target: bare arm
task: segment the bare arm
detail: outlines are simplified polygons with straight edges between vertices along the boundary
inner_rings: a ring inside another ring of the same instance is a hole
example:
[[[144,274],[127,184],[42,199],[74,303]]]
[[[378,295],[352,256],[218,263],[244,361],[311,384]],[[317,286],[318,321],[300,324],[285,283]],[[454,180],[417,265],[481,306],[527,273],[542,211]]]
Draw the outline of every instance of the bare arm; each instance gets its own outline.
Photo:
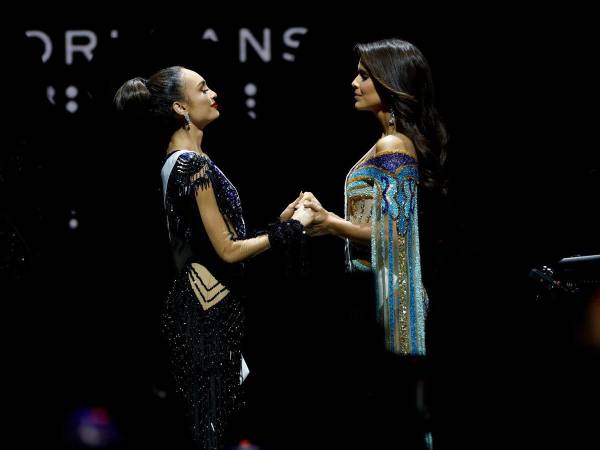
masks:
[[[212,187],[197,190],[196,199],[201,218],[212,246],[222,260],[228,263],[234,263],[239,262],[257,255],[270,248],[270,243],[268,235],[263,235],[252,238],[240,240],[235,240],[226,223],[218,207]],[[301,207],[294,211],[293,215],[287,219],[294,219],[300,221],[304,227],[311,222],[313,214],[312,210]],[[296,204],[299,199],[291,204]]]
[[[331,215],[328,221],[328,225],[331,230],[331,234],[335,235],[342,238],[347,238],[354,242],[365,245],[370,244],[371,238],[371,224],[354,224],[334,214],[330,213]]]
[[[368,245],[371,239],[371,224],[355,224],[340,217],[334,213],[325,210],[311,193],[307,193],[304,198],[311,198],[303,202],[304,206],[313,210],[314,214],[313,220],[306,232],[311,236],[318,236],[328,234],[334,235],[344,239],[347,238],[359,244]]]
[[[201,220],[210,242],[218,256],[227,263],[236,263],[257,255],[271,247],[268,234],[247,239],[238,239],[226,217],[222,215],[217,202],[211,181],[209,160],[205,156],[190,152],[182,154],[178,159],[172,173],[174,181],[177,185],[177,194],[186,196],[191,191],[194,196]],[[289,205],[282,215],[281,220],[296,219],[305,226],[311,222],[313,214],[312,210],[303,208],[295,210],[300,197],[296,201]]]
[[[232,234],[229,230],[225,221],[220,212],[212,187],[203,189],[199,189],[196,194],[196,200],[202,221],[210,241],[216,252],[222,260],[228,263],[236,263],[257,255],[270,248],[269,240],[267,235],[258,236],[253,238],[241,240],[234,240]]]
[[[335,214],[324,209],[320,203],[311,192],[306,192],[303,197],[302,202],[306,207],[310,208],[315,212],[313,220],[307,231],[310,236],[317,236],[327,234],[331,234],[343,238],[347,238],[356,243],[364,245],[369,245],[371,241],[372,228],[372,224],[355,224],[340,217]],[[410,155],[414,157],[414,148],[409,139],[404,136],[393,136],[389,135],[381,139],[376,143],[375,150],[377,156],[383,155],[396,152],[402,152]]]

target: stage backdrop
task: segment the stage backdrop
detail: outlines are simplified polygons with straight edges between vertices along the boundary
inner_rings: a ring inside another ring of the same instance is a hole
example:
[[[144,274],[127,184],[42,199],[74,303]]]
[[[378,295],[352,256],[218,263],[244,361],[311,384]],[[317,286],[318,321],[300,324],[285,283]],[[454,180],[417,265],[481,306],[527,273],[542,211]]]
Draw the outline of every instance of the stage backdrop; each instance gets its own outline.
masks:
[[[176,420],[167,414],[168,376],[158,337],[158,313],[173,274],[160,202],[159,177],[161,154],[145,145],[146,129],[118,122],[111,102],[117,88],[129,78],[149,76],[167,66],[182,65],[200,73],[218,95],[221,117],[207,128],[203,147],[237,187],[250,229],[271,223],[300,190],[313,191],[328,209],[343,214],[343,182],[348,169],[374,144],[380,133],[372,116],[354,111],[351,85],[358,62],[352,48],[356,43],[388,37],[407,39],[420,48],[431,64],[438,106],[450,134],[451,213],[447,218],[458,254],[446,272],[455,282],[443,304],[433,306],[436,327],[431,330],[441,366],[466,370],[486,349],[512,345],[522,337],[496,334],[511,319],[518,331],[531,306],[520,301],[528,268],[535,264],[578,253],[588,253],[594,239],[589,200],[598,158],[586,148],[586,136],[561,128],[571,126],[564,110],[554,111],[550,106],[558,88],[546,75],[552,66],[556,51],[543,43],[550,30],[526,39],[525,25],[516,21],[508,31],[483,16],[476,22],[431,20],[425,16],[365,24],[328,17],[326,21],[299,19],[290,14],[275,21],[196,19],[194,27],[90,26],[74,21],[65,26],[28,24],[11,30],[15,83],[6,86],[11,120],[2,152],[2,197],[3,279],[12,291],[5,297],[15,365],[19,385],[15,415],[28,429],[40,425],[45,441],[68,447],[80,442],[112,443],[128,448],[175,441]],[[273,354],[283,351],[286,338],[302,375],[317,389],[323,354],[313,360],[301,344],[305,338],[315,349],[318,342],[344,344],[335,323],[348,298],[288,303],[285,289],[296,289],[271,280],[280,293],[279,298],[253,299],[249,305],[249,361],[255,360],[256,376],[281,369]],[[343,241],[323,238],[316,247],[315,268],[338,280],[343,270]],[[290,420],[305,421],[307,405],[293,407],[295,386],[282,381],[279,391],[262,390],[266,404],[277,404]],[[457,400],[450,370],[438,393]],[[454,405],[438,406],[439,421],[452,420]],[[317,338],[309,336],[312,320],[319,325]],[[280,336],[286,320],[293,332]],[[291,371],[286,374],[297,382],[302,378]],[[515,294],[509,298],[498,295],[498,290]]]

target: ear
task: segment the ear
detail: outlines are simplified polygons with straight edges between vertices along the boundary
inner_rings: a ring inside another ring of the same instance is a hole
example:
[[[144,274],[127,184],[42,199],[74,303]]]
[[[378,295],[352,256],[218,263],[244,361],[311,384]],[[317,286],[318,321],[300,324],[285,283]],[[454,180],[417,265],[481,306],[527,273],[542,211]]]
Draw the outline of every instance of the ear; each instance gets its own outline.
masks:
[[[187,111],[186,112],[186,108],[182,102],[176,101],[177,102],[173,102],[172,107],[174,111],[178,114],[183,116]]]

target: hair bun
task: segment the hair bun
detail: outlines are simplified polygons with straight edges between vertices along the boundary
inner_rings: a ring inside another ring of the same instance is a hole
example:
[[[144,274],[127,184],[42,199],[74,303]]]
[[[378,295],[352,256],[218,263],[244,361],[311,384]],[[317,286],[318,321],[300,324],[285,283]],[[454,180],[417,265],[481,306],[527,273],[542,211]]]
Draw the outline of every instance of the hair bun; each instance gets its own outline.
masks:
[[[124,112],[142,113],[148,110],[148,103],[151,94],[147,86],[148,79],[140,77],[135,77],[125,82],[117,91],[114,98],[114,103],[117,109],[118,110]]]

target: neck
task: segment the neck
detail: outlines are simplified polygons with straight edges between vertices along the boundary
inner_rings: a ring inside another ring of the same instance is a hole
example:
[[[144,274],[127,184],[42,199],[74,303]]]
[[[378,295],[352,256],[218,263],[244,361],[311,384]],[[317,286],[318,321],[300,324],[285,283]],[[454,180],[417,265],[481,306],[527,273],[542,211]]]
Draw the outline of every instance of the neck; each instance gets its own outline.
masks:
[[[167,153],[177,150],[184,149],[194,151],[202,154],[201,144],[203,137],[203,130],[197,128],[193,125],[191,125],[189,130],[181,128],[174,132],[171,138],[168,146]]]
[[[380,125],[384,136],[396,133],[395,126],[390,126],[389,123],[391,113],[383,110],[375,111],[375,115]]]

